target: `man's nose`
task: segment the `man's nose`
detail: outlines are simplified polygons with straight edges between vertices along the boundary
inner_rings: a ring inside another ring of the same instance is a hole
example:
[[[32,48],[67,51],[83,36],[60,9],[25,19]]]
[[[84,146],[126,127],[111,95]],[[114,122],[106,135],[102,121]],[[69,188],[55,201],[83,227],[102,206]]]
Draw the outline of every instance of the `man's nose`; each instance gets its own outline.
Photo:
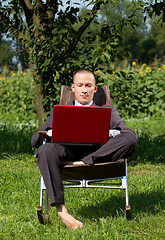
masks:
[[[85,86],[82,87],[82,92],[85,93],[87,92],[87,90]]]

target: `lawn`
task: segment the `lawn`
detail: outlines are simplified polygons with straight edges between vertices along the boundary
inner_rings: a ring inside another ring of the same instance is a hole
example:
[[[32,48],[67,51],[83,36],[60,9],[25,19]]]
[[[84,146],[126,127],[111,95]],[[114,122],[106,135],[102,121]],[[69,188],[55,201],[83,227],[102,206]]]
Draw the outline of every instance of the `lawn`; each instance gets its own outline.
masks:
[[[97,239],[101,240],[114,239],[165,239],[165,232],[164,227],[165,223],[165,219],[164,215],[165,211],[165,168],[164,164],[165,148],[165,132],[164,128],[165,122],[164,118],[160,119],[152,119],[146,118],[141,120],[133,119],[126,122],[129,126],[136,130],[139,138],[137,148],[133,157],[131,157],[128,163],[129,193],[132,215],[131,221],[126,220],[124,208],[125,202],[124,191],[120,190],[86,189],[69,189],[65,190],[66,205],[72,215],[84,223],[84,228],[76,231],[70,230],[65,227],[58,218],[55,209],[51,207],[49,222],[45,225],[41,225],[38,221],[36,213],[36,207],[39,203],[39,196],[40,174],[38,168],[34,163],[35,155],[35,151],[31,148],[29,143],[31,135],[35,127],[29,125],[20,127],[9,124],[1,124],[0,129],[0,139],[1,143],[0,152],[0,187],[1,191],[0,198],[0,240],[19,239],[40,239],[44,240],[49,239],[67,240],[90,239]]]

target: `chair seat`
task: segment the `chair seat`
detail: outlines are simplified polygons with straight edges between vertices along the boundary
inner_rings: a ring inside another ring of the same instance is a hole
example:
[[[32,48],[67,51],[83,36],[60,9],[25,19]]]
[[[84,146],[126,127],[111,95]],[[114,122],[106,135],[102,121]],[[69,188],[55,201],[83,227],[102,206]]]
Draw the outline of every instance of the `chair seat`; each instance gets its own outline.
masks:
[[[81,180],[83,179],[87,180],[96,179],[103,179],[107,178],[120,177],[125,175],[125,160],[123,159],[119,159],[118,161],[112,162],[101,163],[97,163],[94,165],[87,165],[89,164],[81,165],[65,165],[62,170],[62,178],[65,179]]]

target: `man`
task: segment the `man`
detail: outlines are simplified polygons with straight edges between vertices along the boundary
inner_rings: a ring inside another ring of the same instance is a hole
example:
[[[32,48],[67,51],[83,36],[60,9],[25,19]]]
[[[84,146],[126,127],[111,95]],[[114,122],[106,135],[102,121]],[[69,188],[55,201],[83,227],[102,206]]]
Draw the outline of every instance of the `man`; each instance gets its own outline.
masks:
[[[62,167],[66,161],[73,164],[94,164],[97,162],[115,161],[121,158],[127,157],[133,154],[136,144],[136,135],[133,130],[126,126],[120,118],[117,110],[115,106],[111,106],[112,110],[111,115],[111,119],[110,130],[118,130],[118,135],[113,137],[105,144],[101,148],[97,149],[90,148],[86,148],[82,151],[79,151],[78,147],[73,147],[67,148],[59,144],[55,143],[47,143],[39,147],[39,136],[38,131],[33,135],[31,140],[32,146],[38,147],[37,154],[37,162],[44,180],[50,200],[51,206],[56,206],[57,211],[59,216],[67,227],[71,229],[83,228],[83,223],[82,223],[69,214],[65,206],[64,199],[64,194],[62,181],[61,176],[61,171]],[[95,80],[94,74],[90,71],[86,69],[81,69],[76,72],[73,78],[73,84],[71,84],[71,88],[75,95],[75,99],[72,105],[79,106],[95,106],[93,99],[94,94],[97,90],[97,86]],[[53,109],[51,111],[47,121],[41,130],[48,130],[52,128]],[[78,159],[80,161],[74,161]]]

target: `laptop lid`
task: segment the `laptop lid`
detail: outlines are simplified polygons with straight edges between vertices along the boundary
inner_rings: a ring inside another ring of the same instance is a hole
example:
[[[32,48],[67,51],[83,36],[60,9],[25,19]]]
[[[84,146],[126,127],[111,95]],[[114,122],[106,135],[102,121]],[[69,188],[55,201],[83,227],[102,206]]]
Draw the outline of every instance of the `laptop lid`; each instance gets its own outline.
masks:
[[[111,107],[97,107],[73,106],[59,105],[55,105],[53,109],[53,114],[52,137],[52,141],[62,143],[82,143],[103,144],[107,142],[109,138],[110,121],[111,115]]]

